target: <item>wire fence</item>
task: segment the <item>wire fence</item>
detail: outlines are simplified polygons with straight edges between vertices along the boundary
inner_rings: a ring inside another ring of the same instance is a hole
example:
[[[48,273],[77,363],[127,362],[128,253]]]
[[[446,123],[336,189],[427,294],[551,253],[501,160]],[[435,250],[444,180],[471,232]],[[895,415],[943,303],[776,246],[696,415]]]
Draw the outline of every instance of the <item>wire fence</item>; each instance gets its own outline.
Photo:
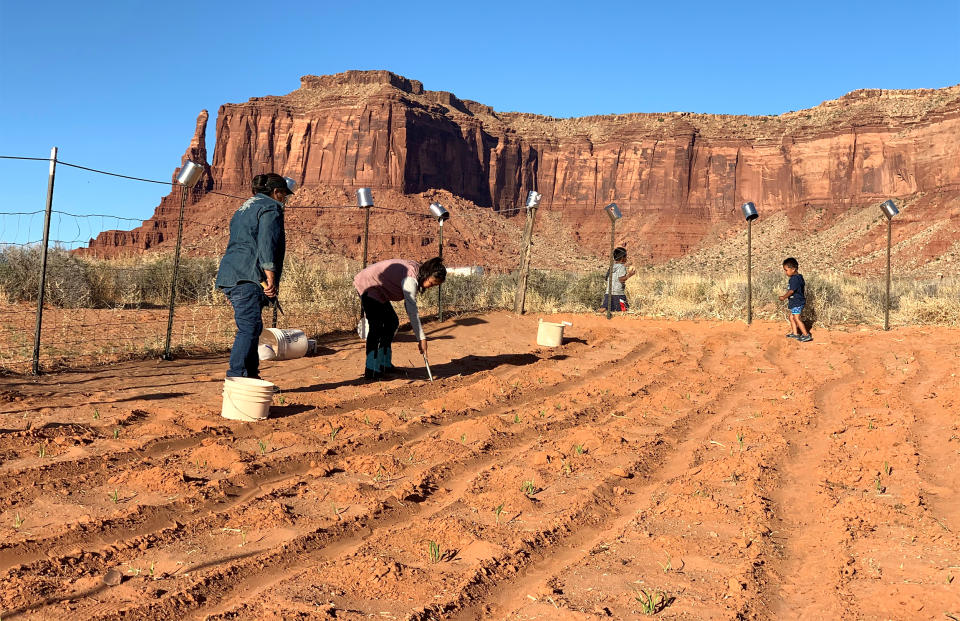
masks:
[[[87,213],[52,196],[56,167],[66,167],[97,180],[107,178],[169,187],[174,201],[178,183],[135,176],[59,160],[54,152],[51,158],[0,156],[4,160],[46,162],[52,166],[47,209],[0,211],[0,302],[0,364],[0,372],[34,372],[112,362],[126,357],[150,355],[166,357],[227,349],[235,331],[232,306],[214,284],[218,257],[224,250],[228,235],[227,222],[202,221],[188,211],[176,214],[172,208],[146,219],[105,213]],[[314,268],[309,257],[288,252],[280,298],[282,313],[265,308],[265,326],[297,327],[312,335],[355,328],[360,309],[351,283],[365,245],[371,245],[370,263],[415,249],[420,257],[438,253],[438,232],[448,248],[469,246],[471,233],[493,215],[514,216],[523,208],[497,211],[485,207],[457,209],[455,222],[442,230],[425,224],[437,220],[432,214],[394,207],[372,206],[369,212],[406,221],[385,223],[373,217],[369,228],[346,233],[334,226],[345,217],[361,222],[364,208],[355,206],[298,204],[285,207],[288,231],[297,229],[302,216],[319,227],[330,214],[338,218],[320,237],[354,259],[344,259],[339,266]],[[163,244],[172,251],[108,258],[99,257],[91,245],[106,234],[143,249]],[[513,296],[508,280],[487,296],[499,302]],[[439,308],[436,290],[421,300],[426,313]],[[205,193],[240,202],[250,198],[211,189]],[[468,304],[465,295],[449,294],[443,306]],[[172,240],[183,225],[191,229],[191,238]],[[468,288],[476,303],[477,287]],[[410,231],[399,228],[417,222]],[[188,189],[183,186],[183,203]]]
[[[151,219],[84,211],[49,195],[46,209],[0,210],[0,372],[23,373],[112,362],[127,357],[186,355],[227,350],[235,332],[232,307],[214,284],[218,261],[228,241],[228,214],[247,197],[210,189],[205,192],[225,199],[224,213],[204,220],[194,210],[183,210],[189,196],[183,186],[179,214],[175,208],[177,182],[149,179],[46,158],[0,156],[1,160],[21,160],[63,166],[102,184],[105,179],[170,186],[171,192]],[[361,264],[362,248],[369,247],[369,263],[397,256],[426,257],[439,253],[441,229],[432,213],[377,205],[367,211],[357,206],[295,204],[285,208],[288,238],[306,237],[307,243],[288,250],[280,292],[281,313],[264,310],[264,325],[301,328],[311,336],[355,328],[360,308],[351,280]],[[892,297],[886,296],[881,282],[832,274],[807,284],[813,322],[878,324],[890,309],[898,326],[913,323],[960,325],[960,280],[953,278],[928,281],[897,279]],[[606,265],[596,261],[596,270],[529,271],[529,280],[515,270],[500,274],[448,279],[441,291],[430,289],[419,301],[425,313],[517,308],[518,289],[525,290],[525,309],[543,311],[597,311],[604,290]],[[641,272],[631,281],[630,300],[636,313],[677,318],[743,319],[755,303],[760,318],[777,318],[783,307],[775,298],[783,274],[766,271],[748,288],[738,267],[725,278],[680,271]],[[442,228],[442,248],[472,256],[496,256],[499,264],[521,265],[521,257],[532,248],[521,224],[531,221],[522,206],[500,209],[464,206],[455,210]],[[102,236],[115,236],[127,246],[162,251],[105,258],[92,251],[90,243]],[[578,217],[596,217],[591,234],[607,235],[609,221],[601,208],[565,205],[562,212]],[[192,234],[182,240],[177,233],[185,224]],[[625,218],[631,214],[632,206],[620,206]],[[318,263],[317,251],[328,251]]]

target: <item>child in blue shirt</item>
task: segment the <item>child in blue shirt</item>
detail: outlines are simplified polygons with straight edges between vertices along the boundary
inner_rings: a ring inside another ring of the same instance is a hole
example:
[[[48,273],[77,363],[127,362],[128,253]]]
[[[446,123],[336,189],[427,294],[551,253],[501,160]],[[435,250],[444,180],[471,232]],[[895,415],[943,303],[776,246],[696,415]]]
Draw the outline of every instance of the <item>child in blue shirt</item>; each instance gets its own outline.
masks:
[[[798,261],[791,257],[783,260],[783,269],[789,279],[787,292],[779,297],[780,301],[787,300],[787,306],[790,312],[789,319],[791,332],[787,334],[787,338],[794,338],[801,342],[808,342],[813,340],[800,316],[805,305],[805,282],[803,276],[798,273]]]

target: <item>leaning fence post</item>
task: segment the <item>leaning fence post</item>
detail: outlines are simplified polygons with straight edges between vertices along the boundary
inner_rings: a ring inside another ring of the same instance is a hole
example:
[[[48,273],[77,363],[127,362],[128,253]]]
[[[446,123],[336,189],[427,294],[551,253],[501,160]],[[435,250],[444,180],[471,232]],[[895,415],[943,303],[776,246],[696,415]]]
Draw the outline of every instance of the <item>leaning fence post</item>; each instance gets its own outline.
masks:
[[[517,290],[515,296],[515,302],[514,313],[523,314],[531,259],[532,236],[537,208],[543,195],[535,191],[530,191],[527,197],[526,204],[527,216],[522,243],[523,252]]]
[[[43,243],[36,318],[32,369],[33,375],[39,375],[40,371],[39,364],[39,356],[41,337],[42,317],[44,300],[50,226],[52,209],[52,202],[54,187],[58,147],[52,147],[50,158],[47,198],[46,202],[43,235]]]
[[[176,287],[178,275],[185,207],[188,190],[196,185],[200,178],[203,171],[202,167],[188,160],[183,166],[177,178],[176,183],[181,186],[181,203],[178,224],[178,230],[170,292],[167,331],[163,359],[172,360],[170,352],[175,303]]]

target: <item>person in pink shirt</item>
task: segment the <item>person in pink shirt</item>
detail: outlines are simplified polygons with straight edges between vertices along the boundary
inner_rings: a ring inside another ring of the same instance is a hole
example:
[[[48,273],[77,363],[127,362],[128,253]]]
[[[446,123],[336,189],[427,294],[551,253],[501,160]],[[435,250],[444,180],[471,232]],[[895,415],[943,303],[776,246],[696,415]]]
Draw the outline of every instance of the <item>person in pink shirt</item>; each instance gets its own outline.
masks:
[[[446,278],[446,269],[440,257],[435,257],[421,264],[413,261],[401,259],[391,259],[372,264],[357,274],[354,279],[354,286],[360,296],[362,307],[369,326],[366,339],[366,357],[364,377],[368,379],[377,379],[394,371],[392,360],[392,342],[399,325],[399,319],[390,302],[403,301],[414,334],[417,339],[420,352],[427,355],[427,341],[419,319],[416,296],[420,292],[443,283]]]

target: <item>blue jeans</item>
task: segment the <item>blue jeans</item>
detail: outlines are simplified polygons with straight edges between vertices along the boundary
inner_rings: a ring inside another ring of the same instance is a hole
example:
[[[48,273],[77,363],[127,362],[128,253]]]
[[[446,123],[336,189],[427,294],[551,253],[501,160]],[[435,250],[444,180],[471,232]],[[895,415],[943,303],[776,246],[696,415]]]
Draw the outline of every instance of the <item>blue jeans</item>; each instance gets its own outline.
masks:
[[[227,377],[242,377],[259,378],[259,356],[257,350],[260,336],[263,330],[262,309],[268,302],[259,283],[241,282],[225,291],[234,309],[237,331],[231,352]]]

